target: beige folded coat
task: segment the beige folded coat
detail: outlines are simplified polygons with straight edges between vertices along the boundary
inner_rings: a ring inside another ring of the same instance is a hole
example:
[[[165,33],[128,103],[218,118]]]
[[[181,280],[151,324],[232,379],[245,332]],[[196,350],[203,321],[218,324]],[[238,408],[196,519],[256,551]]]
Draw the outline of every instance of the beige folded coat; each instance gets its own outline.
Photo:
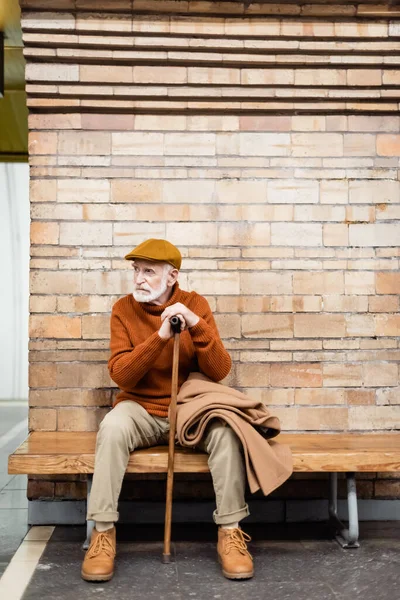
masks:
[[[201,373],[190,373],[187,380],[181,387],[178,395],[177,420],[177,437],[180,445],[194,447],[199,443],[210,420],[217,418],[227,423],[235,432],[242,443],[248,483],[252,494],[260,489],[266,496],[290,477],[293,471],[292,453],[289,446],[270,440],[281,432],[279,418],[270,414],[265,405],[234,389],[213,381]]]

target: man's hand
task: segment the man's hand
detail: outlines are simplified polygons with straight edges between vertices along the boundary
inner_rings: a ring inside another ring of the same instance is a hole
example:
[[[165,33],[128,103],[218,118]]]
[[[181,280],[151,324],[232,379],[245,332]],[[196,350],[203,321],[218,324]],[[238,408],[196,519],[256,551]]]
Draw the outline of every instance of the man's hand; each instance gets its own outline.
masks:
[[[177,316],[181,322],[181,332],[195,325],[199,322],[200,318],[183,304],[181,303],[176,303],[166,308],[161,315],[162,324],[158,333],[162,339],[168,339],[174,336],[169,320],[174,316]]]

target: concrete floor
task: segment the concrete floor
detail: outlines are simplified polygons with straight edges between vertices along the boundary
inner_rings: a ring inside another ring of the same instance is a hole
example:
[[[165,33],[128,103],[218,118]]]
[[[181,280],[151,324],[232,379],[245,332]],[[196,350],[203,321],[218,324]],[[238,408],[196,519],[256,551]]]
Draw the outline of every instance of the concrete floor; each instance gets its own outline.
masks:
[[[253,535],[250,550],[254,557],[256,574],[251,581],[229,581],[222,576],[216,557],[215,526],[187,526],[173,531],[174,562],[168,565],[162,564],[162,527],[119,528],[116,570],[113,580],[103,584],[83,582],[80,577],[80,567],[84,552],[81,547],[84,531],[82,527],[57,527],[41,559],[23,600],[42,600],[45,595],[52,600],[88,600],[95,597],[110,600],[131,600],[137,598],[149,600],[239,600],[243,599],[260,600],[398,600],[400,596],[400,523],[379,523],[361,524],[361,548],[352,550],[343,550],[336,541],[325,539],[328,533],[324,524],[279,526],[260,528],[254,525],[243,528]]]

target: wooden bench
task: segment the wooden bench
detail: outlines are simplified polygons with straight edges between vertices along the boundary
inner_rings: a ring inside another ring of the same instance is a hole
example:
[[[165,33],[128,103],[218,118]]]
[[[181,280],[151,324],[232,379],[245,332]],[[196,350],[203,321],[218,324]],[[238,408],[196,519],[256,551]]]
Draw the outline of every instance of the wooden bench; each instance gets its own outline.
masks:
[[[336,538],[343,548],[355,548],[359,546],[358,540],[359,532],[355,472],[391,472],[400,470],[400,431],[386,433],[340,434],[319,433],[315,434],[280,434],[275,440],[289,445],[292,451],[295,472],[330,472],[329,518],[336,531]],[[89,497],[94,463],[96,432],[33,432],[9,458],[8,469],[9,474],[49,475],[72,474],[88,474],[88,497]],[[168,446],[157,446],[147,449],[136,450],[131,454],[126,473],[163,473],[167,471]],[[185,448],[176,448],[175,473],[204,473],[209,471],[206,454]],[[346,473],[349,526],[345,527],[337,516],[337,475],[340,471]],[[94,523],[88,523],[86,546]]]

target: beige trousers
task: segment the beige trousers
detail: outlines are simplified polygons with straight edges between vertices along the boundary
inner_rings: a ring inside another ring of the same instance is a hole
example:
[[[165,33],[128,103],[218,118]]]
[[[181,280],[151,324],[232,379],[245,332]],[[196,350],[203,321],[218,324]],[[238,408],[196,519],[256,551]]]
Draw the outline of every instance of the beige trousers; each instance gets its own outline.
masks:
[[[87,519],[104,522],[115,522],[119,519],[118,508],[118,500],[130,453],[135,449],[164,444],[168,444],[169,426],[168,419],[151,415],[138,403],[131,401],[122,401],[106,415],[100,425],[96,443],[95,464],[92,487],[88,508]],[[239,521],[249,514],[248,506],[245,502],[245,471],[240,440],[230,427],[215,419],[209,426],[201,443],[198,448],[210,454],[208,461],[216,497],[216,509],[212,515],[216,524],[226,524]]]

